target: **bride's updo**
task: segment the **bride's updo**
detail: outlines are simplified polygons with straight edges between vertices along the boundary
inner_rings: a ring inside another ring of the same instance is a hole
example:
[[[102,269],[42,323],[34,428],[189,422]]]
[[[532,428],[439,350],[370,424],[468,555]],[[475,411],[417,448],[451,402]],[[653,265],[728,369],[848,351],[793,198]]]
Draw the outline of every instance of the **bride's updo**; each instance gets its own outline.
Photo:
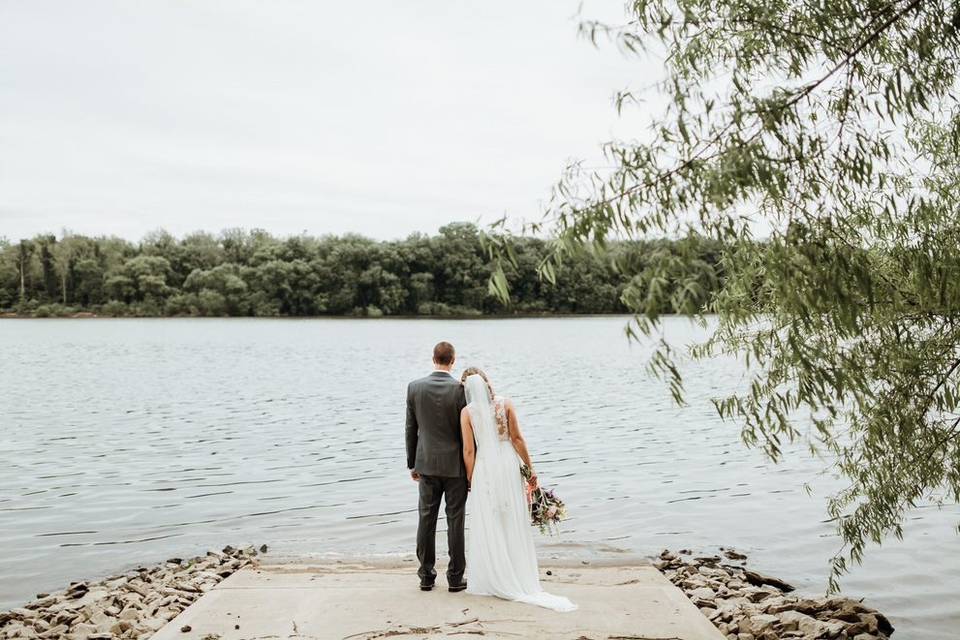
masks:
[[[469,367],[462,372],[461,379],[461,383],[464,384],[469,376],[474,375],[479,375],[484,381],[487,387],[491,403],[494,398],[494,391],[489,379],[483,370],[477,367]]]

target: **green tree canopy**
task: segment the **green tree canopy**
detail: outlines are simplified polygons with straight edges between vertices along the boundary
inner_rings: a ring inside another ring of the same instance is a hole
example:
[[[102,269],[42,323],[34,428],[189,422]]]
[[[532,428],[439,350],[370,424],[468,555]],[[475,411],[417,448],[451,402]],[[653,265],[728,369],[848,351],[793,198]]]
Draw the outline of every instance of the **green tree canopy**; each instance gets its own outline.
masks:
[[[652,255],[623,298],[637,316],[632,330],[653,334],[663,308],[718,314],[720,324],[709,341],[692,349],[696,358],[720,351],[740,355],[751,373],[739,394],[714,400],[720,415],[742,422],[744,440],[778,459],[783,442],[804,439],[850,482],[827,507],[845,544],[832,560],[831,589],[851,559],[859,562],[867,544],[901,532],[906,513],[920,503],[960,499],[960,208],[957,200],[960,135],[957,90],[959,4],[933,0],[839,0],[830,2],[639,0],[629,3],[626,25],[582,24],[582,32],[597,43],[608,37],[629,52],[664,56],[664,78],[658,88],[667,105],[636,140],[614,140],[603,147],[612,169],[590,172],[574,164],[557,186],[545,218],[527,229],[553,231],[557,237],[539,272],[554,282],[557,268],[589,246],[604,245],[609,238],[660,235],[688,239]],[[675,346],[661,342],[649,366],[668,379],[675,398],[684,397]],[[504,275],[519,262],[496,237],[489,244],[501,258],[490,285],[503,299],[510,286]],[[640,105],[645,95],[624,91],[616,97],[619,110]],[[715,259],[704,259],[703,237],[721,249]]]
[[[10,309],[41,316],[68,315],[78,310],[121,316],[189,315],[193,316],[436,315],[440,316],[527,313],[625,313],[620,297],[632,284],[630,275],[612,268],[611,257],[585,255],[561,268],[562,278],[554,284],[539,283],[535,268],[549,253],[546,241],[529,237],[516,245],[522,267],[510,271],[509,278],[518,293],[512,306],[503,306],[486,287],[494,266],[483,248],[478,227],[468,223],[452,223],[433,236],[415,234],[404,240],[379,242],[356,235],[276,238],[263,231],[226,230],[218,236],[200,232],[179,239],[161,230],[150,234],[138,244],[111,237],[92,238],[75,234],[43,235],[16,244],[0,241],[0,310]],[[628,263],[643,264],[648,254],[664,250],[664,242],[628,242],[617,245],[612,252]]]

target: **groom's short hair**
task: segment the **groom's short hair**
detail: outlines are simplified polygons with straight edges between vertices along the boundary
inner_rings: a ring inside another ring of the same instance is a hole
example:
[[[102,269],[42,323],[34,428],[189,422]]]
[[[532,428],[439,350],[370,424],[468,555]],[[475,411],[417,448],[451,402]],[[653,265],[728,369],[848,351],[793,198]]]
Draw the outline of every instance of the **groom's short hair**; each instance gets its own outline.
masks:
[[[455,358],[455,348],[450,342],[442,341],[435,345],[433,352],[433,361],[437,364],[446,366],[452,364]]]

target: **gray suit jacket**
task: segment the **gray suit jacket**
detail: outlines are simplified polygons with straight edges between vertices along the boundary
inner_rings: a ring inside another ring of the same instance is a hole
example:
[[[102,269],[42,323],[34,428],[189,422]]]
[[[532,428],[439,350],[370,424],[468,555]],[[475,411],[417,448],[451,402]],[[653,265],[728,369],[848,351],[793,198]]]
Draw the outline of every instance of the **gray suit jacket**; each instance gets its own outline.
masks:
[[[460,426],[460,412],[466,405],[464,390],[460,382],[445,372],[436,371],[425,377],[414,381],[408,385],[407,398],[406,439],[407,466],[424,476],[463,477],[465,472],[462,456],[462,440]]]

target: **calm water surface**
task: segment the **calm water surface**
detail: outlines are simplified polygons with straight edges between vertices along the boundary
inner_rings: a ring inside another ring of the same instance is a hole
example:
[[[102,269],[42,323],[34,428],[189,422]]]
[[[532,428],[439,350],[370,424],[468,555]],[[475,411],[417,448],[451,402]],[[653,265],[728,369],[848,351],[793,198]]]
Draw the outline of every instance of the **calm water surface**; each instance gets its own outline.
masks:
[[[402,555],[413,551],[417,489],[405,472],[403,425],[406,382],[429,371],[429,350],[438,339],[452,340],[460,352],[458,366],[479,365],[489,372],[499,393],[513,396],[543,480],[565,497],[572,515],[560,538],[538,539],[543,557],[624,557],[652,555],[663,548],[732,546],[750,553],[753,566],[789,580],[810,594],[824,591],[828,559],[840,544],[825,519],[824,500],[838,482],[819,473],[824,464],[799,451],[776,467],[740,444],[737,426],[719,421],[707,399],[744,383],[737,363],[719,359],[686,367],[690,407],[674,408],[662,384],[643,373],[646,349],[623,338],[624,317],[506,320],[29,320],[0,322],[0,608],[12,606],[71,580],[107,574],[139,564],[230,544],[265,543],[284,554]],[[844,589],[890,614],[902,638],[954,638],[960,623],[960,542],[954,532],[960,508],[918,509],[906,526],[905,539],[869,552],[866,565],[844,579]],[[684,319],[670,319],[664,328],[668,339],[682,345],[703,334]]]

